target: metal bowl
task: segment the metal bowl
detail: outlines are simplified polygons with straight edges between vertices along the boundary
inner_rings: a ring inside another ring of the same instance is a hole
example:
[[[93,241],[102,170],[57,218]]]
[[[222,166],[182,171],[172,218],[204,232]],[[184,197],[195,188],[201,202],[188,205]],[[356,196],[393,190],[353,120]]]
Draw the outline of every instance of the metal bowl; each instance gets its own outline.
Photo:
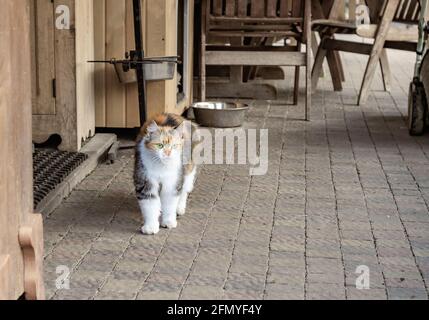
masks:
[[[193,105],[193,109],[196,121],[199,125],[207,127],[222,128],[228,128],[239,127],[243,125],[245,118],[247,112],[249,108],[248,105],[240,103],[216,102],[200,102]]]

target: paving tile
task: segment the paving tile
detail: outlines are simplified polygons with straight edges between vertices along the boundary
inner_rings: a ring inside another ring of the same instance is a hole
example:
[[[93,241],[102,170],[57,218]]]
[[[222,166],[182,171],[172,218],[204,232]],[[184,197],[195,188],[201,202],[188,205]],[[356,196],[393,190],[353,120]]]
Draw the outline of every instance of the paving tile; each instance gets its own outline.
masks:
[[[377,90],[383,86],[378,75],[367,103],[359,108],[355,108],[356,96],[364,70],[365,57],[347,54],[341,55],[347,66],[343,92],[332,92],[329,76],[321,79],[318,92],[314,93],[311,120],[307,123],[295,120],[302,118],[302,105],[295,106],[263,101],[250,101],[250,109],[244,128],[269,128],[269,169],[267,175],[250,177],[249,166],[202,165],[194,192],[190,196],[187,215],[181,218],[177,230],[163,230],[155,237],[143,237],[140,232],[142,220],[133,191],[133,150],[120,150],[118,161],[113,166],[101,165],[78,186],[59,208],[45,218],[45,275],[48,299],[153,300],[198,299],[329,299],[371,300],[400,299],[428,299],[426,286],[429,282],[429,169],[429,146],[423,138],[410,137],[406,131],[407,89],[403,84],[412,80],[412,53],[389,53],[395,75],[390,95]],[[71,269],[71,290],[56,290],[55,283],[57,278],[56,269],[61,264]],[[370,271],[370,290],[357,290],[356,284],[358,266],[367,266]],[[280,97],[289,97],[289,85],[278,85]]]

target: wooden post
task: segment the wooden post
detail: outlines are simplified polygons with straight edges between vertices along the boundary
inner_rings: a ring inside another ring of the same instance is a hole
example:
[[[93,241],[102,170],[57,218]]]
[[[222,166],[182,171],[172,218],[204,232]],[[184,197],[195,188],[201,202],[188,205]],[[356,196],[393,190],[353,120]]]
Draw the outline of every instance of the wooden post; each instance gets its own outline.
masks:
[[[3,14],[0,20],[0,73],[2,77],[0,88],[0,225],[0,298],[13,300],[19,298],[25,293],[27,299],[44,299],[43,275],[42,270],[43,246],[42,217],[33,213],[33,201],[32,142],[32,137],[31,114],[32,116],[30,37],[30,2],[26,0],[0,0],[0,5]]]

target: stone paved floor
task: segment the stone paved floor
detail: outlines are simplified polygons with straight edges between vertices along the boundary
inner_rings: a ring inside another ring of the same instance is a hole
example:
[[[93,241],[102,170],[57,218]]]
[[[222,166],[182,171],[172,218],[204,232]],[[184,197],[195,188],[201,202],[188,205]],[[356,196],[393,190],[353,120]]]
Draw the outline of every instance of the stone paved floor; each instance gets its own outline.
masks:
[[[254,102],[246,124],[247,128],[268,128],[270,132],[270,165],[268,175],[249,178],[247,166],[205,166],[200,173],[195,190],[190,199],[188,215],[181,219],[177,231],[162,230],[155,238],[139,234],[141,220],[133,193],[132,176],[133,160],[131,151],[122,151],[120,160],[114,165],[102,165],[84,181],[63,205],[45,219],[46,256],[45,273],[48,298],[55,299],[390,299],[427,299],[429,279],[429,141],[427,137],[413,138],[407,134],[405,122],[408,84],[411,78],[413,54],[399,53],[391,56],[394,79],[391,93],[382,92],[379,75],[366,107],[353,106],[365,63],[364,57],[345,55],[347,81],[343,93],[333,93],[328,79],[321,80],[321,89],[315,94],[311,123],[301,122],[302,108],[267,102]],[[70,290],[57,290],[55,284],[57,277],[56,268],[62,265],[71,269]],[[370,290],[356,290],[356,268],[362,265],[370,267]]]

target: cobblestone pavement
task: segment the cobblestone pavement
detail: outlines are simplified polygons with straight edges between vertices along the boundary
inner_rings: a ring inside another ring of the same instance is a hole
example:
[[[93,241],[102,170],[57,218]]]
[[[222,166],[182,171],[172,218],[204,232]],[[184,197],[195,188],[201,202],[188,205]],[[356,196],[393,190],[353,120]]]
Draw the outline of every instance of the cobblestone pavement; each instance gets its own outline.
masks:
[[[379,76],[367,105],[360,107],[353,106],[366,62],[363,58],[346,55],[346,80],[344,92],[334,93],[327,78],[321,81],[321,89],[314,96],[311,123],[301,122],[303,108],[276,103],[254,102],[246,124],[246,128],[268,128],[270,132],[269,171],[267,175],[250,177],[246,166],[206,166],[201,169],[194,192],[190,198],[188,214],[180,219],[178,229],[171,231],[162,230],[156,237],[140,235],[141,220],[132,185],[133,156],[131,151],[122,151],[120,160],[113,165],[102,165],[78,187],[63,205],[45,219],[46,256],[45,273],[48,299],[57,299],[427,299],[429,279],[429,141],[427,137],[413,138],[408,135],[405,122],[408,84],[411,78],[414,55],[399,53],[391,56],[394,79],[391,94],[381,91],[381,81]],[[57,266],[65,266],[71,270],[70,290],[56,290]],[[370,290],[360,290],[356,288],[358,266],[368,266],[370,273]]]

